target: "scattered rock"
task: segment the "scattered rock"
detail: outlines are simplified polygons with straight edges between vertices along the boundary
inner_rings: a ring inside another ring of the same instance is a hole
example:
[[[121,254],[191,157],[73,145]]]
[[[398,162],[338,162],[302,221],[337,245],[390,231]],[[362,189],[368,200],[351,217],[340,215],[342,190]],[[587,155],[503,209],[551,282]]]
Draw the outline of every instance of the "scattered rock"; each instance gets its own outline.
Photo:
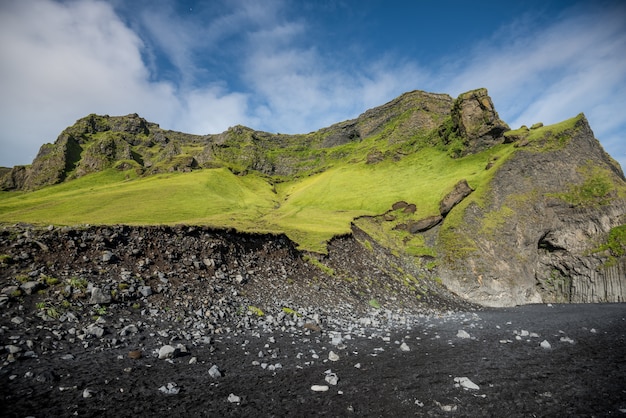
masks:
[[[96,391],[86,388],[82,393],[82,397],[85,398],[91,398],[96,392]]]
[[[408,352],[410,351],[410,347],[404,342],[400,345],[400,350],[404,352]]]
[[[158,354],[158,358],[161,359],[165,359],[174,357],[174,354],[176,350],[174,346],[168,345],[164,345],[159,349]]]
[[[441,200],[439,209],[441,216],[445,217],[452,209],[455,206],[459,203],[466,197],[473,192],[473,189],[470,187],[465,179],[463,179],[456,184],[451,192],[450,192]]]
[[[426,231],[432,228],[440,223],[443,219],[443,217],[439,215],[435,215],[410,223],[406,226],[406,230],[411,233],[414,234]]]
[[[110,251],[104,251],[102,254],[102,261],[106,263],[112,262],[114,259],[114,254]]]
[[[140,286],[138,290],[143,297],[148,297],[152,295],[152,288],[149,286]]]
[[[18,353],[22,350],[19,346],[13,345],[8,345],[4,347],[10,354],[14,354]]]
[[[478,385],[477,385],[468,378],[466,377],[455,377],[454,380],[458,386],[465,388],[465,389],[478,390],[480,389]]]
[[[544,349],[551,349],[551,345],[547,340],[543,340],[540,344],[540,346]]]
[[[311,390],[315,392],[326,392],[329,390],[329,386],[325,385],[313,385],[312,387],[311,385]]]
[[[109,292],[105,293],[101,288],[95,287],[93,287],[91,293],[91,297],[89,303],[93,305],[94,304],[109,304],[111,301],[111,296]]]
[[[11,319],[11,323],[18,325],[24,323],[24,319],[22,317],[16,316]]]
[[[119,333],[122,336],[132,335],[137,333],[139,331],[136,325],[131,324],[124,327]]]
[[[175,395],[179,393],[180,391],[180,387],[178,387],[176,383],[170,382],[166,384],[168,385],[164,385],[159,388],[159,391],[165,394],[170,395]]]
[[[331,361],[335,362],[339,360],[340,358],[338,354],[334,353],[334,351],[330,351],[328,355],[328,359]]]
[[[216,379],[222,377],[222,374],[217,365],[212,365],[212,366],[209,370],[209,375],[214,379]]]
[[[457,338],[466,339],[472,338],[471,337],[471,335],[467,332],[464,330],[458,330],[457,334],[456,335]]]
[[[104,335],[105,331],[105,329],[95,324],[92,324],[87,327],[86,332],[87,330],[87,334],[100,338]]]
[[[128,358],[133,359],[141,359],[143,354],[141,350],[130,350],[128,354]]]
[[[405,201],[397,201],[399,202],[395,202],[392,206],[392,210],[397,210],[406,208],[408,205],[409,204]]]
[[[339,380],[337,374],[333,373],[327,373],[325,377],[325,381],[331,385],[336,386]]]
[[[451,404],[441,404],[440,402],[436,401],[433,402],[443,411],[446,412],[453,412],[457,410],[457,405]]]
[[[229,403],[239,403],[241,402],[241,398],[238,396],[232,393],[230,393],[227,399]]]
[[[34,293],[43,288],[43,284],[39,282],[35,281],[27,281],[20,286],[20,289],[24,291],[27,295],[30,295]]]

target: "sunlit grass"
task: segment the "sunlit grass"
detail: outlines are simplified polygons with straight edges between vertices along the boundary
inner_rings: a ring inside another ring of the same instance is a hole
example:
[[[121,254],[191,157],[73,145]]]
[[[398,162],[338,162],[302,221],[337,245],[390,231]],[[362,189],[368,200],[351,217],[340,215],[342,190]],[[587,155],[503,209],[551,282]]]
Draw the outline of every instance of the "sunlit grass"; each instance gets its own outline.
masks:
[[[283,232],[296,241],[304,249],[325,253],[327,241],[334,236],[350,232],[350,224],[357,216],[381,214],[390,209],[393,203],[402,200],[415,204],[417,208],[416,217],[424,217],[438,214],[439,201],[461,179],[466,179],[474,187],[483,185],[490,174],[483,168],[499,147],[487,152],[456,160],[435,149],[426,149],[397,161],[387,160],[371,166],[363,162],[337,164],[323,173],[278,185],[275,192],[267,180],[254,174],[238,176],[225,169],[208,169],[185,173],[161,174],[139,179],[133,171],[121,172],[111,169],[29,193],[0,193],[0,222],[26,222],[38,224],[72,225],[77,224],[132,224],[136,225],[185,223],[229,227],[247,231]]]

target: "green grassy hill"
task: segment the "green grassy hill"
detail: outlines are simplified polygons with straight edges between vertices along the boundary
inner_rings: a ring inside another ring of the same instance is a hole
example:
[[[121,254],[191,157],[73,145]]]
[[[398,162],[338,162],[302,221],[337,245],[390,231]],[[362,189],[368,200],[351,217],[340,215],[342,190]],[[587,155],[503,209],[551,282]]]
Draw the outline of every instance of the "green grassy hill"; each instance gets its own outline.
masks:
[[[466,180],[475,191],[464,203],[477,202],[482,206],[494,174],[517,150],[522,140],[526,148],[555,149],[564,141],[558,132],[569,132],[580,117],[549,127],[512,131],[499,119],[485,90],[481,89],[464,94],[454,101],[449,96],[418,92],[408,93],[355,119],[303,135],[271,134],[237,126],[221,134],[203,137],[167,131],[134,115],[115,117],[89,115],[64,131],[55,144],[45,144],[31,167],[17,167],[4,175],[4,189],[18,189],[0,192],[0,223],[25,222],[44,225],[109,224],[151,225],[156,224],[194,224],[233,228],[242,231],[285,233],[305,250],[324,253],[328,241],[334,236],[349,233],[353,221],[386,245],[414,255],[434,255],[437,251],[419,234],[411,234],[397,228],[399,224],[439,215],[439,201],[461,180]],[[384,214],[399,200],[416,205],[415,213],[395,212],[391,222],[376,222],[368,218]],[[461,215],[450,213],[443,230],[453,230]]]
[[[146,177],[138,176],[134,170],[120,171],[113,168],[31,192],[0,192],[0,222],[67,225],[84,224],[199,224],[233,228],[244,231],[284,232],[304,249],[325,252],[325,244],[332,236],[349,233],[352,220],[363,215],[379,215],[390,209],[393,203],[402,200],[417,204],[416,218],[437,214],[439,201],[459,179],[465,178],[474,187],[483,184],[490,173],[483,168],[497,153],[503,156],[512,151],[512,144],[459,159],[451,159],[444,150],[426,149],[397,161],[384,161],[378,164],[368,164],[364,161],[339,163],[321,173],[272,185],[270,179],[253,172],[244,176],[234,174],[226,168],[206,169],[183,173],[177,172]]]

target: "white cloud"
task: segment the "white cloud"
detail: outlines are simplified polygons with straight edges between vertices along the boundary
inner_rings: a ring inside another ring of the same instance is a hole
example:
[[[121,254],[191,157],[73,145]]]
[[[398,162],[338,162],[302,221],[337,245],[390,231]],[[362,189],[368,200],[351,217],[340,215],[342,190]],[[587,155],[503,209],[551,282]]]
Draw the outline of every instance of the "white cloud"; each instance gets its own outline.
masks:
[[[141,55],[143,44],[140,38],[119,19],[110,4],[98,1],[59,3],[47,0],[33,0],[26,2],[1,2],[0,7],[0,82],[0,121],[3,127],[0,133],[0,165],[8,166],[30,163],[43,142],[53,142],[61,131],[75,120],[90,113],[119,115],[136,112],[166,128],[184,130],[196,133],[218,132],[240,121],[245,110],[245,96],[225,92],[214,86],[200,89],[191,88],[180,91],[169,82],[150,82],[150,75]]]
[[[308,29],[305,23],[290,23],[262,29],[249,35],[248,51],[246,55],[244,77],[256,96],[261,97],[262,101],[255,112],[265,129],[290,133],[307,132],[356,116],[371,107],[380,105],[405,91],[414,89],[419,80],[424,78],[416,65],[412,63],[402,63],[385,56],[374,59],[370,62],[354,65],[349,54],[342,58],[328,58],[316,48],[301,40],[306,38]]]

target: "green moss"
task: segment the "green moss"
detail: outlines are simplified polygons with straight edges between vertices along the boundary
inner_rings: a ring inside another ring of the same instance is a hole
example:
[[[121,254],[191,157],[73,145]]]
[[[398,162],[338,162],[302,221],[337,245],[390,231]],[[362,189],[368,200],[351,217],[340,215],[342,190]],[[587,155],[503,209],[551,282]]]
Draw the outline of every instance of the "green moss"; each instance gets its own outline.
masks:
[[[368,303],[370,307],[377,309],[381,309],[381,306],[379,302],[375,299],[370,299]]]
[[[265,315],[263,311],[259,308],[255,306],[250,305],[249,307],[248,305],[248,311],[257,316],[257,317],[261,317]]]
[[[86,289],[88,283],[86,279],[73,277],[73,278],[68,279],[68,283],[72,288],[79,289]]]
[[[335,275],[335,270],[325,265],[320,261],[316,258],[312,256],[304,256],[303,258],[305,262],[307,262],[312,265],[318,268],[322,271],[327,275],[331,277]]]
[[[621,225],[610,230],[606,246],[611,252],[615,257],[620,257],[626,254],[626,225]]]
[[[294,315],[298,317],[302,317],[302,314],[288,307],[283,307],[282,310],[285,314],[292,316]]]
[[[515,215],[515,211],[509,207],[504,205],[498,210],[491,211],[486,213],[482,221],[481,228],[481,233],[491,237],[504,225],[509,218]]]
[[[609,257],[605,265],[607,267],[615,265],[618,259],[626,255],[626,224],[615,227],[610,230],[605,243],[591,251],[595,253],[608,251]]]
[[[571,185],[567,192],[554,194],[552,196],[559,198],[574,206],[599,206],[608,204],[612,199],[613,193],[616,193],[616,187],[611,177],[611,173],[608,170],[599,168],[590,163],[579,170],[584,179],[581,184]]]
[[[53,286],[60,283],[60,280],[54,277],[45,276],[41,279],[42,281],[42,282],[49,286]]]

